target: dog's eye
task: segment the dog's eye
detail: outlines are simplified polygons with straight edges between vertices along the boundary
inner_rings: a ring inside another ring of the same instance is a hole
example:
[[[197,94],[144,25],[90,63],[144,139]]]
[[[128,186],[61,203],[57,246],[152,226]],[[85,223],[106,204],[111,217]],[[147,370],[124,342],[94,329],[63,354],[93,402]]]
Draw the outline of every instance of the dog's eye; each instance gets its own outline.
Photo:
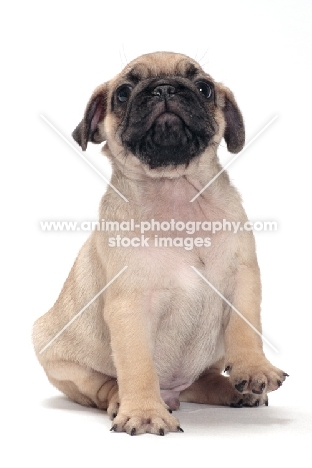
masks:
[[[132,87],[129,85],[122,85],[117,91],[117,97],[120,102],[124,102],[128,101],[130,95],[132,90]]]
[[[208,99],[211,97],[212,93],[212,89],[210,85],[206,82],[202,81],[197,81],[195,84],[195,85],[201,94],[203,94],[206,99]]]

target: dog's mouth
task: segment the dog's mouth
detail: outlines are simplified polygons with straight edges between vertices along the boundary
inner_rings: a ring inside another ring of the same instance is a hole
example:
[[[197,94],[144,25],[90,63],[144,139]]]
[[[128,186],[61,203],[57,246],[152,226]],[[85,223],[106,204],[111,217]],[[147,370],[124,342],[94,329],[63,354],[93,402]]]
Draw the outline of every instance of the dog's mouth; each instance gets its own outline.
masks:
[[[182,119],[177,115],[171,112],[163,112],[160,116],[156,118],[150,130],[152,139],[156,145],[167,147],[172,147],[176,146],[180,144],[186,143],[186,130],[185,125]]]
[[[171,112],[165,112],[156,118],[154,122],[143,138],[140,141],[136,148],[132,148],[137,156],[144,162],[148,164],[151,169],[171,165],[189,164],[190,160],[199,153],[201,143],[192,133],[181,117]]]
[[[192,159],[200,155],[207,147],[216,129],[216,123],[194,96],[192,92],[183,91],[183,93],[171,95],[164,99],[135,99],[130,107],[121,136],[124,145],[141,161],[148,165],[151,169],[168,166],[188,165]]]

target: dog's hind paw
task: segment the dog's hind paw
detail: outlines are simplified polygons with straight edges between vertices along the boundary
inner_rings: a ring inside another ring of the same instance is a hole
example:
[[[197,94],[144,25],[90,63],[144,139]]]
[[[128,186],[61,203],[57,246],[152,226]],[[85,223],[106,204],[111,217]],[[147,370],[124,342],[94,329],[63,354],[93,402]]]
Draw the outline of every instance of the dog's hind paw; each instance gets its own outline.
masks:
[[[262,406],[263,405],[268,406],[268,398],[267,394],[258,395],[252,394],[243,394],[243,395],[238,392],[237,392],[229,406],[233,408],[254,407]]]
[[[110,419],[112,420],[117,416],[119,408],[119,401],[113,401],[115,402],[110,402],[110,403],[107,409],[107,413]]]

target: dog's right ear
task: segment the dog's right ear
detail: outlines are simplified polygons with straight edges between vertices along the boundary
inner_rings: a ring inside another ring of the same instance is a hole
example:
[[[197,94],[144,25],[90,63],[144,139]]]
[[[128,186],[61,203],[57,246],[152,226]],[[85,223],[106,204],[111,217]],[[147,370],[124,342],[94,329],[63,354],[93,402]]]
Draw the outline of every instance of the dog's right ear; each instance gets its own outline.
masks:
[[[104,132],[103,123],[106,114],[107,102],[107,85],[106,83],[96,88],[87,105],[83,119],[72,133],[74,139],[81,147],[84,152],[89,141],[98,144],[106,140]]]

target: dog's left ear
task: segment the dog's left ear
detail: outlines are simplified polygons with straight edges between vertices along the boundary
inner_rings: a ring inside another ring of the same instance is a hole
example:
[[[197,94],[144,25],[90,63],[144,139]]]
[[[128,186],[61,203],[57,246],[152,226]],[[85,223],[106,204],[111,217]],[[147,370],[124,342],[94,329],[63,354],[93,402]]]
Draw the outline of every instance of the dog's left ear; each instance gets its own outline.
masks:
[[[241,151],[244,145],[245,141],[245,130],[243,118],[235,99],[233,93],[229,89],[222,85],[221,87],[223,96],[222,108],[226,124],[224,135],[224,138],[227,145],[228,151],[233,153],[237,153]]]
[[[103,123],[106,114],[107,102],[107,86],[106,83],[96,88],[87,105],[85,112],[84,117],[73,132],[72,135],[74,139],[81,147],[84,152],[89,141],[97,144],[103,142],[106,138],[104,134]]]

